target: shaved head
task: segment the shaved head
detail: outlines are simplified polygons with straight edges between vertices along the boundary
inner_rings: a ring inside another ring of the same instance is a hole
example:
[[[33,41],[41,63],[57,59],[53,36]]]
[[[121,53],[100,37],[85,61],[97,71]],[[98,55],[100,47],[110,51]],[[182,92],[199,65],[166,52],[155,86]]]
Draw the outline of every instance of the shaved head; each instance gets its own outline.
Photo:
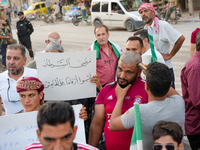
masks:
[[[137,53],[133,51],[126,51],[124,52],[123,52],[120,58],[121,61],[126,64],[133,64],[133,63],[137,65],[137,64],[142,62],[142,60],[141,55],[140,55]]]
[[[51,42],[55,42],[56,43],[61,44],[62,40],[61,42],[60,35],[56,32],[50,32],[47,36],[47,41],[48,39],[49,43],[46,44],[49,44]]]

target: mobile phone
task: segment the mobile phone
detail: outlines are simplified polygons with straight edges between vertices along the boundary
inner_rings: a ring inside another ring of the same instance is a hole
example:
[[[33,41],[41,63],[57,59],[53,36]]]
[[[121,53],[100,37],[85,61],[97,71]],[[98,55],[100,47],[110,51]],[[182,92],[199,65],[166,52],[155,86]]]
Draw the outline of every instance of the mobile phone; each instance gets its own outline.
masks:
[[[138,65],[142,70],[146,71],[147,68],[146,67],[143,63],[138,63]]]

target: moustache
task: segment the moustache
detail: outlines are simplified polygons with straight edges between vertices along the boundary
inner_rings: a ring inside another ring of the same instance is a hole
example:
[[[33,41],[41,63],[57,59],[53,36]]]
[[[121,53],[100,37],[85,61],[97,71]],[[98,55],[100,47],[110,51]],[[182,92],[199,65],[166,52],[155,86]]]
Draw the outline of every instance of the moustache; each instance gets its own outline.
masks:
[[[147,16],[143,16],[142,19],[147,18],[149,18]]]
[[[127,82],[129,81],[127,79],[123,79],[119,77],[117,79],[119,80],[120,79]]]

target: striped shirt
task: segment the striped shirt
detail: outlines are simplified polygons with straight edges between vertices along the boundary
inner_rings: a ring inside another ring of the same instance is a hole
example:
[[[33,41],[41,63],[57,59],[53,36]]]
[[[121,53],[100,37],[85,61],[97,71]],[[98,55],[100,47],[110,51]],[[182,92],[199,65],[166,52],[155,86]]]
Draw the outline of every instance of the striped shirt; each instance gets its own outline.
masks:
[[[87,144],[79,143],[73,143],[74,147],[74,150],[98,150],[98,149]],[[43,150],[43,147],[41,143],[33,143],[29,145],[24,148],[24,150]]]

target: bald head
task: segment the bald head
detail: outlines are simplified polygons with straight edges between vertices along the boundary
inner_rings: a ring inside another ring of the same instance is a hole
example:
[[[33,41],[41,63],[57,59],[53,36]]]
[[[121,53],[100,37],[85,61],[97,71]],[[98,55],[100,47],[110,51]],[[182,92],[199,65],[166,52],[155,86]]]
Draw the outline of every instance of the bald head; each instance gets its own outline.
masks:
[[[132,63],[137,64],[142,62],[141,54],[140,56],[138,53],[137,53],[133,51],[127,51],[123,52],[120,58],[121,61],[126,64],[134,64]]]
[[[49,42],[54,42],[60,44],[62,43],[62,39],[61,41],[60,36],[57,32],[50,32],[47,36],[47,44],[51,43]]]

